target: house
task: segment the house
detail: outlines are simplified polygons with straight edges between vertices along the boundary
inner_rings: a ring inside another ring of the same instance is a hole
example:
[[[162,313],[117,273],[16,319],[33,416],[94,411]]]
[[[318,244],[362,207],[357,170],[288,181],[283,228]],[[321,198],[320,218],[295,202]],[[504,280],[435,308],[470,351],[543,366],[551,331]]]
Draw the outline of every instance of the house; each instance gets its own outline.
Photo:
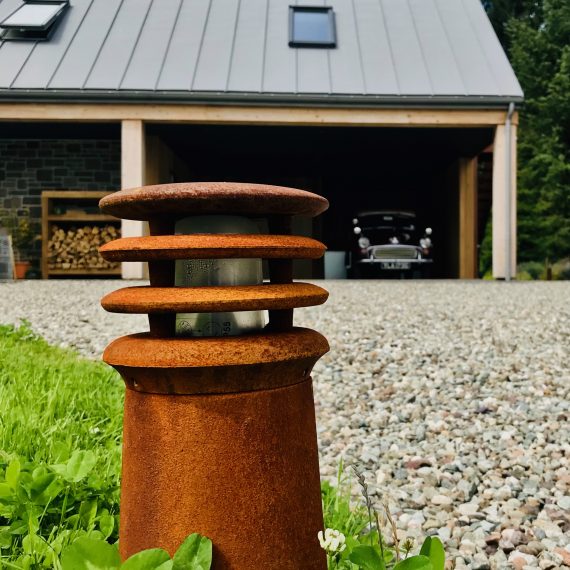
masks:
[[[510,279],[516,268],[516,105],[522,101],[522,90],[478,0],[160,0],[0,0],[0,207],[29,208],[35,218],[40,216],[40,192],[46,189],[113,189],[174,181],[227,180],[278,184],[308,189],[326,195],[332,206],[319,222],[300,221],[296,231],[322,238],[332,250],[347,250],[352,217],[362,209],[413,209],[432,229],[437,251],[434,275],[441,277],[475,278],[482,231],[491,215],[493,231],[493,276]],[[122,221],[123,236],[143,235],[143,222]],[[123,277],[144,277],[142,264],[124,264]],[[304,268],[318,277],[319,268]]]

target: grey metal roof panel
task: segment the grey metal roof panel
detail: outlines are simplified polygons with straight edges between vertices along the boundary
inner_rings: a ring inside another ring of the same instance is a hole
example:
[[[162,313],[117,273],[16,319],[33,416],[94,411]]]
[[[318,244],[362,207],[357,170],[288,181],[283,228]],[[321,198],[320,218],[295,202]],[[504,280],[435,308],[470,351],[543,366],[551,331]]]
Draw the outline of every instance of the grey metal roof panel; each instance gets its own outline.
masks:
[[[157,85],[157,89],[167,91],[186,91],[190,90],[196,68],[206,22],[208,18],[211,0],[183,0],[179,13],[170,38],[170,42]]]
[[[365,93],[382,93],[388,95],[395,95],[400,93],[391,46],[387,32],[383,9],[380,0],[355,0],[355,13],[361,56],[361,63],[364,75]]]
[[[386,28],[391,47],[396,73],[398,78],[399,92],[413,95],[424,94],[433,95],[434,93],[425,63],[421,45],[418,38],[415,25],[410,8],[407,0],[381,0],[386,22]]]
[[[297,93],[297,56],[298,50],[290,48],[288,44],[289,39],[288,22],[289,7],[287,2],[282,0],[268,0],[268,9],[266,21],[266,31],[265,54],[263,72],[262,91],[270,93]]]
[[[268,0],[241,0],[235,34],[232,58],[227,86],[227,91],[262,91],[263,69],[266,37]]]
[[[482,51],[481,43],[464,9],[464,0],[459,0],[455,2],[445,2],[438,0],[438,10],[443,22],[456,58],[460,67],[463,71],[463,78],[467,93],[475,95],[483,95],[490,92],[495,93],[501,93],[495,77]]]
[[[321,49],[314,48],[312,49],[304,49],[301,53],[297,52],[297,74],[296,85],[297,93],[304,93],[309,94],[313,93],[324,94],[330,94],[332,90],[331,88],[328,51]]]
[[[71,0],[71,5],[49,42],[6,41],[0,44],[0,97],[97,97],[105,99],[151,99],[193,100],[197,97],[210,101],[244,98],[251,100],[275,101],[293,97],[299,102],[370,102],[374,104],[411,100],[428,104],[442,101],[472,104],[522,98],[522,91],[479,0],[118,0]],[[330,6],[335,9],[338,40],[337,49],[289,48],[288,4]],[[23,0],[0,0],[0,18],[8,16]]]
[[[468,94],[466,90],[457,61],[455,57],[453,47],[450,43],[438,11],[436,0],[409,0],[410,8],[426,69],[430,78],[430,83],[438,93],[453,94]]]
[[[343,22],[342,35],[338,37],[339,49],[327,50],[329,55],[330,75],[331,91],[335,93],[364,94],[366,90],[364,82],[362,58],[358,31],[356,23],[354,0],[349,0],[338,4],[335,8],[335,19]]]
[[[226,91],[232,57],[239,5],[239,0],[218,1],[213,0],[210,8],[202,41],[198,62],[191,89],[197,91]]]
[[[181,6],[181,0],[153,0],[149,11],[142,28],[131,58],[120,86],[121,89],[128,89],[132,90],[154,88],[159,78],[173,28]]]
[[[35,47],[34,43],[27,44],[23,46],[15,42],[9,41],[0,46],[0,89],[9,89],[30,55]]]
[[[49,83],[49,88],[72,89],[79,85],[84,85],[94,64],[121,5],[121,0],[106,0],[106,3],[94,2],[84,19],[82,25],[61,61],[60,65]]]
[[[150,9],[151,0],[123,0],[122,4],[88,77],[83,87],[89,89],[95,89],[118,90],[126,70],[137,46],[137,41]],[[93,0],[97,2],[107,2],[107,0]],[[77,0],[71,0],[72,4]]]

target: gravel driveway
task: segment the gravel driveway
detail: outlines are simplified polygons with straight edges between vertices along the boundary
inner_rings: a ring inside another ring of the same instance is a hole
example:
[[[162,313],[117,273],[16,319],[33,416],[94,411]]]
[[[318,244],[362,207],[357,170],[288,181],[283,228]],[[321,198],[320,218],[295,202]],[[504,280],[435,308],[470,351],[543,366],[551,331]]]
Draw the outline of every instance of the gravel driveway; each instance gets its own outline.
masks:
[[[334,477],[340,458],[364,471],[376,494],[389,499],[403,535],[417,538],[438,533],[458,568],[570,568],[570,283],[414,282],[330,282],[323,284],[332,294],[325,307],[297,310],[297,324],[317,329],[329,338],[332,349],[317,366],[314,374],[323,477]],[[116,281],[33,281],[0,284],[0,322],[15,322],[24,317],[51,342],[71,346],[88,356],[98,358],[107,342],[119,335],[146,329],[146,318],[106,314],[98,305],[99,297],[123,284]]]

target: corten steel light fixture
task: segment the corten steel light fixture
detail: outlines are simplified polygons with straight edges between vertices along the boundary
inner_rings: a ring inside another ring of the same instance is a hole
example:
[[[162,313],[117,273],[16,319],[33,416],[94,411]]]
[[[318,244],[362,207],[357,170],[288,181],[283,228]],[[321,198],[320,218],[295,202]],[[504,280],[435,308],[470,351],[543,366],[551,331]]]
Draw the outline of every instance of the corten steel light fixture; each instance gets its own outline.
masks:
[[[116,261],[149,261],[150,286],[128,287],[108,294],[101,303],[110,312],[149,314],[150,332],[122,337],[109,344],[102,359],[119,371],[126,383],[121,510],[120,548],[123,558],[150,547],[162,547],[173,553],[187,535],[196,531],[212,539],[214,546],[214,569],[257,570],[325,570],[327,562],[316,537],[323,525],[313,393],[310,373],[317,360],[330,349],[325,338],[313,330],[293,327],[293,308],[323,304],[329,293],[316,285],[292,282],[292,259],[320,259],[326,247],[312,239],[290,235],[292,215],[317,216],[329,206],[321,196],[300,190],[252,184],[210,183],[186,183],[153,186],[119,191],[104,198],[100,204],[103,212],[122,218],[149,221],[150,236],[135,238],[123,238],[106,244],[100,251],[105,259]],[[270,284],[190,287],[175,285],[175,267],[178,260],[268,259]],[[176,315],[269,310],[269,321],[263,330],[236,337],[177,336]],[[210,234],[176,235],[175,225],[189,216],[228,215],[267,220],[270,234]]]

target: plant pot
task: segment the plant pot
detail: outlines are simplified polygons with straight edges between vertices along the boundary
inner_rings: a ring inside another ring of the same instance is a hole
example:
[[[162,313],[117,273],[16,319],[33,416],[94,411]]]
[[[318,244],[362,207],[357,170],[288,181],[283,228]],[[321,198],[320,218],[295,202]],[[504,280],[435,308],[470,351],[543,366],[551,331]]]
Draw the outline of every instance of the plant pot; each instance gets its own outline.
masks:
[[[26,273],[31,267],[31,263],[28,261],[16,261],[15,264],[15,275],[16,279],[24,279],[26,275]]]

